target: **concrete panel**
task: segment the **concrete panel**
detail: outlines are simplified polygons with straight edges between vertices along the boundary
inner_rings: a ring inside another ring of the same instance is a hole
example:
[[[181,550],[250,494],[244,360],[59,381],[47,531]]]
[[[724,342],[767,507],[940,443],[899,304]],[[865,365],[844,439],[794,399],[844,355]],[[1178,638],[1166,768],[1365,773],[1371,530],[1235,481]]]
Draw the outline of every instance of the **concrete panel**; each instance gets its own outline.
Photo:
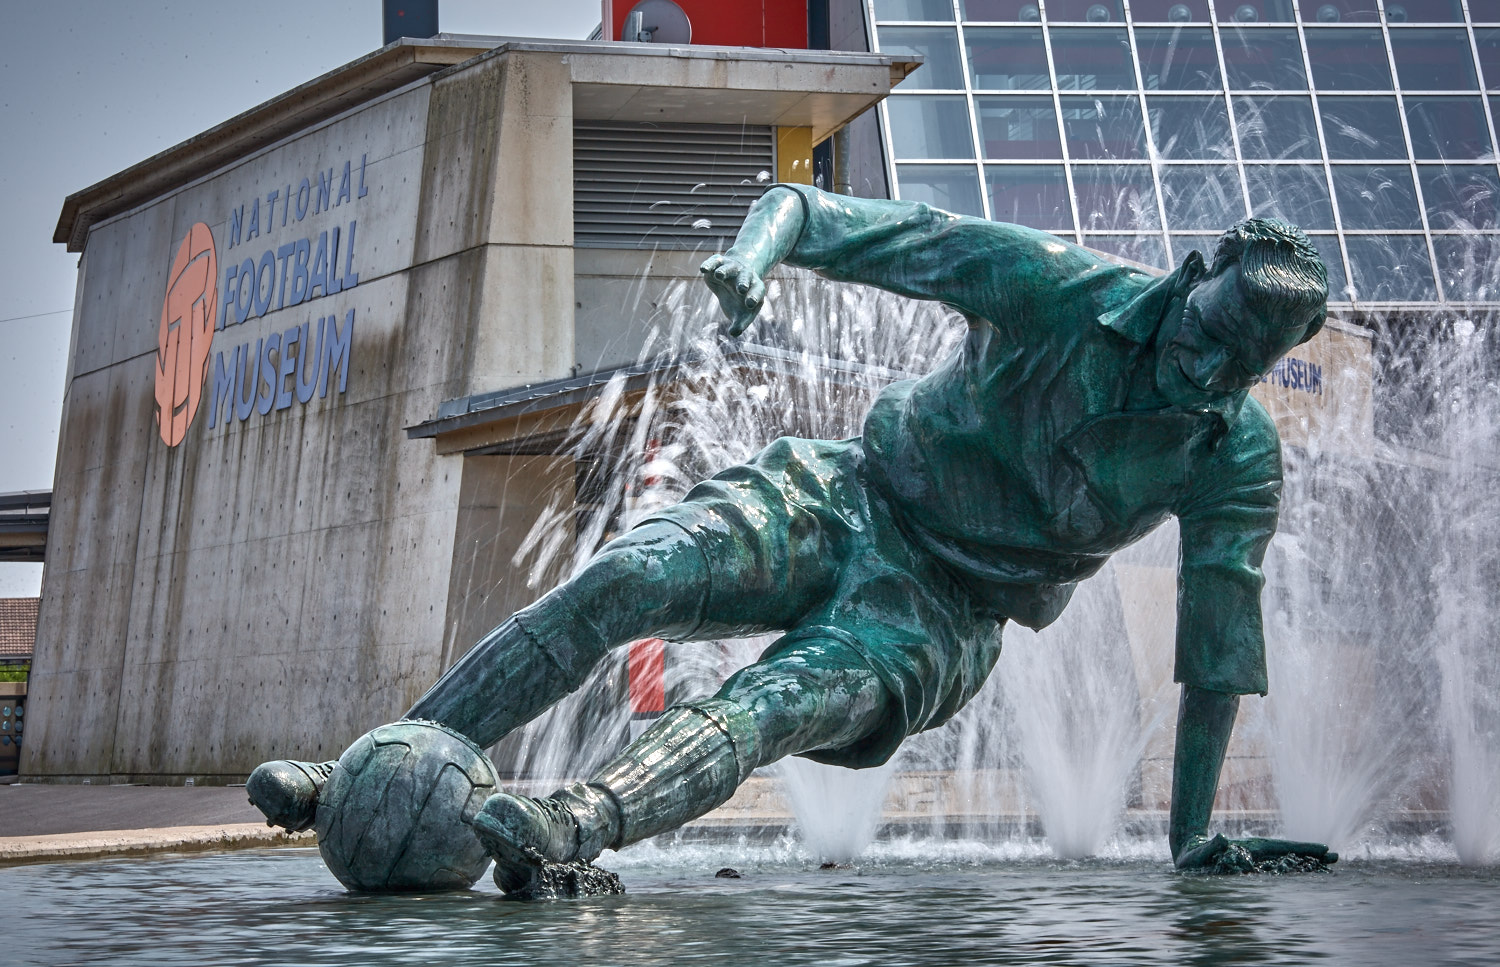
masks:
[[[479,638],[518,609],[531,603],[564,576],[571,562],[565,554],[551,574],[543,576],[539,587],[528,587],[526,571],[515,564],[515,556],[538,519],[555,506],[570,508],[574,501],[575,463],[569,458],[471,455],[462,457],[463,476],[452,559],[442,663],[444,669],[470,649]]]
[[[485,237],[495,188],[494,167],[498,136],[499,112],[506,76],[504,61],[488,57],[469,69],[443,77],[433,83],[420,195],[424,203],[415,238],[418,263],[434,260],[480,245]]]
[[[204,774],[243,775],[264,758],[285,754],[315,755],[332,734],[353,736],[404,711],[438,674],[441,625],[438,609],[446,594],[453,522],[450,510],[182,552],[140,562],[138,575],[155,574],[153,587],[136,589],[129,655],[123,668],[117,754],[111,770],[119,775]]]
[[[569,248],[492,245],[485,253],[481,286],[482,304],[470,350],[471,360],[467,393],[477,393],[518,385],[566,377],[572,373],[574,295],[573,250]]]
[[[170,198],[144,208],[132,216],[100,226],[93,231],[100,244],[90,254],[91,265],[76,316],[75,374],[83,374],[141,354],[156,353],[167,275],[183,233],[173,234],[175,201]]]
[[[604,249],[579,249],[575,251],[575,361],[580,372],[586,373],[636,362],[659,307],[670,306],[675,293],[698,284],[698,267],[708,253],[675,251],[648,252]]]
[[[133,571],[129,566],[101,566],[94,569],[65,572],[48,568],[45,577],[36,653],[28,683],[27,744],[22,748],[21,774],[102,775],[108,773],[115,740],[115,724],[120,698],[119,684]]]
[[[571,246],[573,239],[573,103],[568,62],[554,55],[514,52],[502,57],[506,77],[501,91],[500,116],[494,173],[497,188],[490,196],[491,211],[487,242]]]
[[[434,417],[438,402],[464,395],[469,384],[470,350],[477,321],[482,317],[483,289],[475,283],[482,277],[486,249],[473,248],[416,266],[406,276],[404,331],[407,335],[398,349],[393,345],[390,357],[399,358],[412,388],[422,388],[425,392],[409,394],[401,418],[405,427]]]

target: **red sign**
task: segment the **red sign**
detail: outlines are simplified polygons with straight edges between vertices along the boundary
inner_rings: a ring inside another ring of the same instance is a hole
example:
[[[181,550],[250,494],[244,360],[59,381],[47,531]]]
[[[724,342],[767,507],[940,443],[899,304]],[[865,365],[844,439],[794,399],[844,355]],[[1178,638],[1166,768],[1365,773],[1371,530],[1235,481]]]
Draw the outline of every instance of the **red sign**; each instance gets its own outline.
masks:
[[[182,442],[201,402],[214,331],[217,296],[217,268],[214,239],[208,226],[201,222],[193,224],[179,246],[168,276],[159,332],[155,384],[156,416],[161,437],[168,446],[175,446]]]

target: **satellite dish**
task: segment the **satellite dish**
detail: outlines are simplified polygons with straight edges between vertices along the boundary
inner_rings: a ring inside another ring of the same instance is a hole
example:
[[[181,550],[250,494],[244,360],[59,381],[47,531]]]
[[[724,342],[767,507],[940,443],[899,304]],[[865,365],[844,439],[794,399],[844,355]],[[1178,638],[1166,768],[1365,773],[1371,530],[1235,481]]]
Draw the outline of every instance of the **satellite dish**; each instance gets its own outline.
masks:
[[[685,12],[671,0],[640,0],[627,15],[622,41],[685,45],[691,43],[691,24]]]

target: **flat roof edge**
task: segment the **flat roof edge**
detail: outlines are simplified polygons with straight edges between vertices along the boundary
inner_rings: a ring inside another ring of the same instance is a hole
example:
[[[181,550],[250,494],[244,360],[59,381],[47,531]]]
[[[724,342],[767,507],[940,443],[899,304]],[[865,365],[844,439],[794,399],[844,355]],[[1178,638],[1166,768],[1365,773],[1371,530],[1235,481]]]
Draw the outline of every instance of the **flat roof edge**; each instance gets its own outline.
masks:
[[[675,382],[689,374],[704,355],[700,350],[679,355],[667,353],[642,362],[610,368],[584,375],[487,392],[442,402],[435,417],[404,429],[409,439],[426,439],[478,425],[505,421],[518,417],[574,405],[594,398],[602,388],[616,380],[624,380],[627,391],[643,388],[649,381]],[[779,347],[727,338],[713,351],[738,365],[755,366],[791,375],[807,362],[802,355]],[[921,375],[915,373],[825,356],[819,364],[836,379],[873,378],[887,382]]]
[[[66,197],[52,239],[74,253],[83,252],[91,226],[179,187],[263,146],[421,78],[449,69],[481,56],[499,56],[512,50],[573,54],[620,54],[638,56],[839,64],[884,65],[891,69],[893,81],[917,65],[914,61],[878,53],[642,44],[596,41],[562,41],[449,34],[427,39],[402,38],[315,78]]]

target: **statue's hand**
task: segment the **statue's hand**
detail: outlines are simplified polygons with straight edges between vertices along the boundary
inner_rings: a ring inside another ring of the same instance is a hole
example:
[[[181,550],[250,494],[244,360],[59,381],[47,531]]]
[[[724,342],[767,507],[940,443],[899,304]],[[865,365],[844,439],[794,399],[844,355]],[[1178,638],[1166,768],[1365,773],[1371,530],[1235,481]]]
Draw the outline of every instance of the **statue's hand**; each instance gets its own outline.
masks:
[[[766,287],[758,272],[735,255],[717,254],[707,259],[700,268],[706,283],[718,299],[722,309],[730,322],[729,335],[738,336],[746,330],[758,314],[764,302]]]
[[[1257,864],[1292,856],[1329,864],[1337,862],[1338,854],[1329,850],[1325,844],[1253,837],[1231,840],[1219,834],[1211,837],[1203,835],[1192,837],[1175,858],[1175,866],[1180,869],[1216,869],[1226,872],[1234,871],[1252,872]]]

